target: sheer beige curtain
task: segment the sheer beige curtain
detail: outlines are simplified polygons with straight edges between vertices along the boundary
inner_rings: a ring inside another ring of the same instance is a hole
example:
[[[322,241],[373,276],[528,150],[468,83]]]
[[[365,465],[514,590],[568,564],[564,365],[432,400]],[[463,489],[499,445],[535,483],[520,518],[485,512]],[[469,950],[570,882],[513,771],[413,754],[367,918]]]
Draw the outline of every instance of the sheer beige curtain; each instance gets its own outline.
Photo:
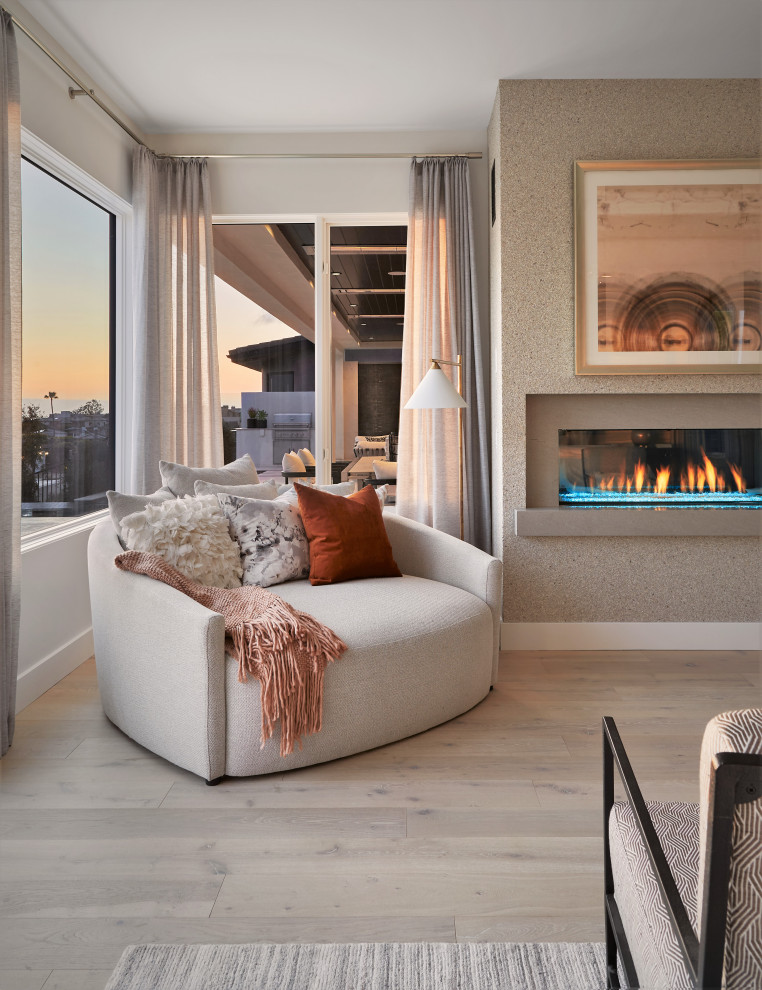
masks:
[[[136,493],[151,492],[160,485],[159,460],[164,459],[195,466],[221,466],[223,451],[217,355],[211,203],[206,160],[161,158],[141,146],[135,152],[133,167],[135,340],[133,402],[133,442],[130,487]]]
[[[461,157],[414,160],[411,164],[407,265],[403,342],[397,512],[458,537],[460,530],[458,470],[458,415],[456,410],[404,410],[404,406],[429,368],[432,356],[455,362],[461,354],[462,391],[468,407],[464,410],[464,540],[489,551],[491,547],[491,529],[486,392],[482,355],[476,285],[468,160]],[[457,384],[456,369],[443,365],[442,369]]]
[[[0,228],[2,232],[2,258],[0,262],[0,293],[2,309],[2,323],[0,330],[0,499],[0,650],[0,755],[4,755],[12,743],[15,721],[20,605],[21,423],[21,272],[20,99],[18,65],[14,29],[9,12],[0,11]]]

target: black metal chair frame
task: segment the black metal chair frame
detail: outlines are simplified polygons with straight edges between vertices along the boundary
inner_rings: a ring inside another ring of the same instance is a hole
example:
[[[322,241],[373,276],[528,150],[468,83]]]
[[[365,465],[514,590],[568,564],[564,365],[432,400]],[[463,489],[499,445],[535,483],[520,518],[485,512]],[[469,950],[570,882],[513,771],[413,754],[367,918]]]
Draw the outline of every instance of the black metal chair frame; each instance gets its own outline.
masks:
[[[615,765],[621,779],[649,858],[665,909],[695,990],[716,990],[722,985],[733,818],[736,806],[756,800],[762,793],[762,756],[736,753],[720,753],[715,757],[716,766],[710,786],[708,828],[701,933],[697,939],[687,914],[613,718],[603,717],[604,900],[607,988],[620,988],[617,966],[619,957],[628,988],[639,988],[639,982],[615,897],[609,838],[609,820],[614,801],[614,769]]]
[[[381,487],[388,484],[391,485],[396,485],[396,479],[368,477],[362,477],[357,479],[360,483],[361,487],[365,487],[366,485],[370,485],[374,487]]]
[[[282,475],[286,483],[289,483],[294,478],[304,478],[315,477],[315,466],[307,466],[301,471],[282,471]]]
[[[359,478],[359,484],[360,488],[364,488],[365,486],[369,485],[375,488],[383,487],[385,485],[396,488],[396,479],[382,478]],[[385,504],[392,505],[396,504],[396,490],[395,493],[388,497]]]

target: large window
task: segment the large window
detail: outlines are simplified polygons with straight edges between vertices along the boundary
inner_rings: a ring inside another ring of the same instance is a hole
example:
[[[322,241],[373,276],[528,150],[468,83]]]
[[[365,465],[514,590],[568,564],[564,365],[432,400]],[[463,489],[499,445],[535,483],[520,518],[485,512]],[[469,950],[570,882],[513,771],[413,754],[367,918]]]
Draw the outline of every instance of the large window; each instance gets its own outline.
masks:
[[[115,244],[116,216],[25,158],[22,169],[22,535],[59,524],[67,517],[84,515],[106,507],[106,490],[114,487],[114,418]]]

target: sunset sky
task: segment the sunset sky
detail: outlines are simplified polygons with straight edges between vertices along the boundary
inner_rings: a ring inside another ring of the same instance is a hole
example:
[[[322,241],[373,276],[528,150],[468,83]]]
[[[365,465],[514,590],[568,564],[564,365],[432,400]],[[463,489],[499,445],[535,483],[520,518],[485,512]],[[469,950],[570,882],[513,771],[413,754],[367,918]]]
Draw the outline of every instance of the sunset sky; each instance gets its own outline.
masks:
[[[55,412],[74,408],[93,397],[108,406],[108,372],[109,214],[25,160],[22,165],[22,392],[24,404],[36,403],[49,413],[51,404],[42,397],[52,389],[60,397],[54,401]]]
[[[217,326],[221,403],[233,406],[241,406],[241,392],[261,391],[262,377],[261,373],[235,364],[226,356],[229,350],[241,346],[294,336],[295,332],[221,279],[216,277]]]
[[[108,412],[108,372],[109,214],[32,164],[24,161],[22,165],[22,392],[24,405],[36,403],[49,415],[50,401],[42,397],[51,390],[58,394],[53,404],[55,412],[74,409],[89,399],[99,399]],[[240,392],[261,390],[261,373],[235,365],[225,356],[231,348],[295,335],[293,331],[217,277],[216,282],[217,322],[221,403],[240,406]]]

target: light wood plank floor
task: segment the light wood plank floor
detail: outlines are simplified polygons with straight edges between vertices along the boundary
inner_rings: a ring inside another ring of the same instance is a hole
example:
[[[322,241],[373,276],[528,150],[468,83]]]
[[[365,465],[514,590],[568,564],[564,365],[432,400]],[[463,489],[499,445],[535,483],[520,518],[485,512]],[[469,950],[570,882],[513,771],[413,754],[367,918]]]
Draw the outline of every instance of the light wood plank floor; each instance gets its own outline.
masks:
[[[0,767],[0,990],[100,990],[126,944],[140,942],[427,940],[599,940],[602,936],[600,718],[615,715],[648,799],[697,800],[698,751],[704,724],[716,712],[760,702],[760,656],[752,653],[569,653],[503,653],[499,685],[479,707],[446,725],[399,743],[330,764],[263,778],[227,781],[215,788],[153,756],[123,736],[101,714],[94,665],[90,660],[20,714],[13,748]]]

